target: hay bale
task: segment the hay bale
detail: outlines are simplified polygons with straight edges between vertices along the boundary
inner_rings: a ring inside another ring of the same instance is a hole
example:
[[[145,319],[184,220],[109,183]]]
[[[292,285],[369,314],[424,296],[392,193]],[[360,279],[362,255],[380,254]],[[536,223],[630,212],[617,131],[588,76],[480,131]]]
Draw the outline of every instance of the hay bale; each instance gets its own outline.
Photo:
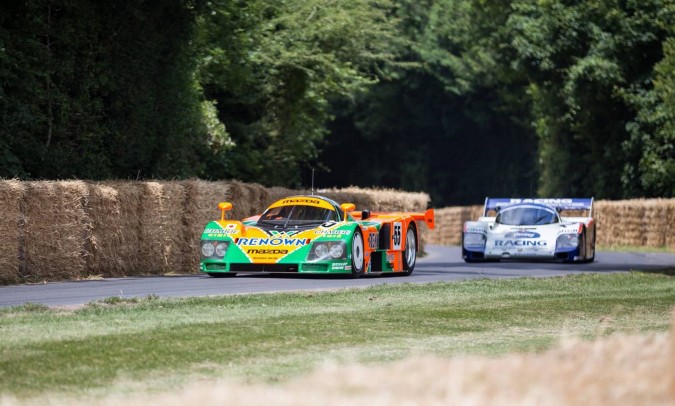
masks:
[[[89,185],[89,202],[87,209],[91,224],[90,241],[89,274],[107,277],[118,277],[138,274],[141,268],[139,263],[140,237],[140,218],[139,213],[142,190],[139,184],[131,182],[102,182]]]
[[[286,197],[294,195],[300,195],[305,194],[304,191],[295,190],[282,187],[271,187],[267,189],[267,199],[265,203],[266,207],[275,202]]]
[[[184,261],[182,243],[185,231],[183,216],[187,199],[185,186],[178,182],[154,182],[141,182],[142,195],[139,208],[140,226],[140,234],[139,273],[158,274],[173,272],[182,272],[187,269]]]
[[[23,231],[22,231],[24,219],[21,211],[25,190],[25,185],[21,182],[17,180],[0,180],[0,218],[0,284],[20,283],[20,249],[23,245]]]
[[[81,181],[39,181],[41,182],[28,182],[25,197],[25,260],[21,271],[23,279],[31,282],[82,278],[87,275],[85,240],[88,239],[90,224],[84,209],[87,203],[88,191],[87,185]]]
[[[675,224],[675,199],[669,199],[666,203],[667,207],[666,216],[663,222],[662,227],[664,228],[665,242],[665,246],[671,249],[675,249],[675,227],[672,225]]]
[[[230,218],[235,219],[241,219],[262,213],[267,206],[267,202],[269,199],[269,195],[264,187],[256,183],[249,184],[234,180],[228,182],[229,187],[225,199],[233,204],[233,208],[230,214]]]
[[[594,207],[594,214],[597,224],[597,244],[608,246],[638,246],[661,247],[675,247],[675,239],[671,225],[675,219],[675,199],[632,199],[619,201],[598,201]]]
[[[476,221],[482,214],[483,206],[476,205],[474,206],[462,206],[448,207],[435,210],[436,220],[436,228],[438,232],[433,234],[433,239],[428,243],[443,245],[457,245],[461,244],[461,237],[464,224],[467,221]]]
[[[352,187],[337,189],[326,189],[320,190],[317,194],[323,195],[337,201],[339,203],[351,202],[355,204],[357,210],[390,211],[423,212],[428,206],[430,199],[429,194],[418,192],[406,192],[390,189],[375,189]]]

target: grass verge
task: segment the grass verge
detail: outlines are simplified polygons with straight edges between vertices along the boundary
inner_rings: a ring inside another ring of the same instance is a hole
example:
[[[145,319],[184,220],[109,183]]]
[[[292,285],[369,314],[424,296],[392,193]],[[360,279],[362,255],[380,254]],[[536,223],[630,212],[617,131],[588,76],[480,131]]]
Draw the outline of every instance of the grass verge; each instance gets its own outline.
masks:
[[[669,328],[669,311],[675,304],[675,278],[655,272],[605,275],[594,274],[542,279],[479,280],[453,283],[386,285],[369,288],[328,292],[265,294],[165,300],[152,297],[140,300],[109,299],[77,310],[54,309],[32,304],[0,311],[0,393],[24,399],[52,393],[96,397],[135,391],[160,391],[196,379],[215,377],[250,383],[266,383],[283,381],[327,363],[381,363],[415,355],[450,356],[460,354],[498,355],[516,351],[540,351],[550,347],[564,337],[598,338],[617,332],[635,334],[665,331]]]

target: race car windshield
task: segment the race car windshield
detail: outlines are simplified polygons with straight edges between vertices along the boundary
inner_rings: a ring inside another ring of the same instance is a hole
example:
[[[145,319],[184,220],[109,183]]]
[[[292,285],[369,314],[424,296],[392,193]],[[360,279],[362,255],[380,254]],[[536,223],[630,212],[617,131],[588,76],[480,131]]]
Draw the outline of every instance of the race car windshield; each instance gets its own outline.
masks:
[[[525,226],[526,225],[543,225],[556,223],[558,222],[558,218],[554,210],[541,207],[514,207],[504,209],[498,213],[495,221],[500,224],[507,225]]]
[[[294,226],[313,225],[322,224],[329,221],[339,221],[336,211],[313,206],[301,205],[290,205],[288,206],[281,206],[272,208],[266,211],[258,220],[258,224],[264,225],[284,226],[282,227]]]

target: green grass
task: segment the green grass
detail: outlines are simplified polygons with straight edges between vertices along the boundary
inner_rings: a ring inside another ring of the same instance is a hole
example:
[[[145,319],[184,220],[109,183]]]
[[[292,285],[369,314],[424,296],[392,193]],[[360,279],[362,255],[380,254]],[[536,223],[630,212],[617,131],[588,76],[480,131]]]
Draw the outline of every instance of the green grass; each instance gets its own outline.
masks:
[[[0,310],[0,392],[23,398],[56,393],[79,396],[104,396],[129,390],[153,391],[166,389],[198,378],[223,377],[244,382],[276,382],[304,373],[323,363],[384,362],[419,354],[450,356],[458,354],[497,355],[514,351],[540,351],[553,345],[563,336],[593,338],[618,332],[636,334],[668,330],[671,307],[675,306],[675,277],[658,273],[604,274],[536,279],[481,280],[452,283],[387,285],[330,292],[263,294],[165,300],[154,297],[126,300],[113,298],[76,310],[52,309],[34,304]]]
[[[619,245],[599,245],[597,248],[598,251],[623,252],[655,253],[675,253],[674,249],[665,246],[659,247],[637,246]]]

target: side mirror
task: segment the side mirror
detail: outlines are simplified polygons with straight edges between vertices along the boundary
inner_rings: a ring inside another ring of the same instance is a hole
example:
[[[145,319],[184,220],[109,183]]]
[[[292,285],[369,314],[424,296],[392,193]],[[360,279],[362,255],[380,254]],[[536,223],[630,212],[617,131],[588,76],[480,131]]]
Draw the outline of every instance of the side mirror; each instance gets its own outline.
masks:
[[[344,203],[340,206],[343,211],[344,215],[344,221],[347,221],[347,214],[350,212],[355,210],[355,205],[352,203]]]
[[[221,221],[223,221],[226,219],[226,215],[225,212],[231,210],[233,207],[232,203],[228,202],[220,202],[219,204],[218,202],[218,207],[221,211]]]

